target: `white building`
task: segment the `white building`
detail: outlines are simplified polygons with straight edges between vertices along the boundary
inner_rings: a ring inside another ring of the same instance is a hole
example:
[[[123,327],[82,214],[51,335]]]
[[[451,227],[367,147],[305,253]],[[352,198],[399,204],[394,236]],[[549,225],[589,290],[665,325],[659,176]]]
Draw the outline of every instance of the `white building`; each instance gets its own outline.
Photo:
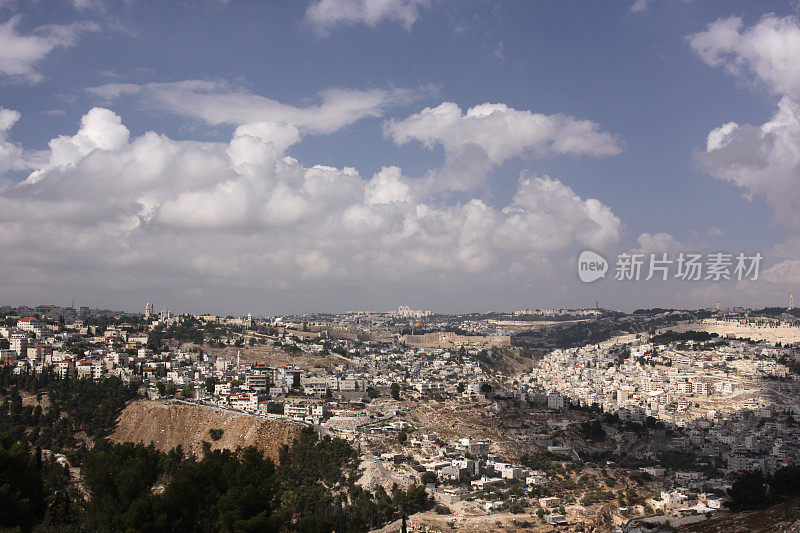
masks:
[[[551,392],[553,393],[548,394],[547,400],[549,409],[564,409],[565,405],[565,399],[560,393],[556,392]]]

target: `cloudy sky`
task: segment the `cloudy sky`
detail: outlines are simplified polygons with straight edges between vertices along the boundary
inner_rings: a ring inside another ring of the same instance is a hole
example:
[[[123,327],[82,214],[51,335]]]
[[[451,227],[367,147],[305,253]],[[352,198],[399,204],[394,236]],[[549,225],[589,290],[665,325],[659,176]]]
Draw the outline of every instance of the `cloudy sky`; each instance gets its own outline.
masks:
[[[800,297],[800,22],[796,2],[648,0],[584,3],[469,0],[310,0],[255,2],[36,1],[0,0],[0,304],[70,304],[141,310],[146,300],[177,311],[264,314],[394,308],[401,304],[444,312],[600,306],[611,308],[787,305],[790,292]],[[758,281],[617,281],[611,278],[619,252],[678,254],[682,252],[763,254]],[[611,262],[608,277],[586,285],[577,278],[576,256],[588,248]]]

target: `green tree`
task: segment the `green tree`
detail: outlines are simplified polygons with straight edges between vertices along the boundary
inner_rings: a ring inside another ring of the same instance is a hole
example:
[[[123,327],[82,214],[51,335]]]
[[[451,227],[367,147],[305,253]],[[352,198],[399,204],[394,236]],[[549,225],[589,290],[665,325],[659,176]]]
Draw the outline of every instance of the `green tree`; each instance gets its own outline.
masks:
[[[152,487],[160,473],[161,455],[152,445],[126,443],[115,445],[101,440],[84,459],[81,471],[88,491],[90,495],[87,507],[89,523],[98,528],[106,530],[123,530],[133,527],[139,529],[139,525],[134,523],[128,509],[136,503],[137,508],[145,504],[150,495]]]
[[[395,400],[399,400],[400,396],[400,388],[399,384],[395,383],[392,383],[390,388],[391,392],[391,397]]]
[[[728,505],[732,510],[737,511],[761,508],[767,506],[769,502],[767,492],[767,486],[765,476],[759,471],[746,472],[738,476],[729,490],[729,500]]]
[[[426,485],[433,483],[437,483],[438,478],[435,472],[427,471],[422,474],[421,479],[422,484]]]
[[[0,528],[29,530],[43,516],[45,508],[45,497],[41,467],[41,462],[38,456],[33,458],[25,445],[20,442],[12,442],[8,435],[0,434]]]
[[[800,466],[795,465],[782,468],[776,471],[775,474],[768,479],[769,486],[774,497],[779,498],[795,498],[800,496]]]

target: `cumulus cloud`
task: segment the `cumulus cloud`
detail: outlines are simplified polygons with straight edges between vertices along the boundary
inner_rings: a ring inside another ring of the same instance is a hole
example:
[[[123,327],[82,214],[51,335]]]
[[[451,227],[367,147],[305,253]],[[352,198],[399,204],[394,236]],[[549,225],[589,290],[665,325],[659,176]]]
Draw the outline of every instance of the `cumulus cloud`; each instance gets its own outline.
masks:
[[[19,80],[34,82],[40,81],[43,77],[35,68],[36,64],[56,48],[63,48],[73,46],[80,34],[90,31],[96,31],[100,28],[95,23],[80,23],[65,25],[50,25],[40,26],[27,35],[22,34],[17,30],[22,16],[17,15],[4,22],[0,22],[0,74]]]
[[[754,25],[746,29],[741,18],[735,17],[720,19],[712,23],[703,31],[687,37],[689,44],[705,63],[714,67],[722,67],[731,74],[747,80],[756,80],[774,94],[786,95],[796,98],[800,97],[800,25],[796,16],[779,17],[773,14],[766,14]]]
[[[663,232],[654,234],[646,233],[641,234],[637,240],[639,247],[639,251],[645,253],[663,253],[674,254],[681,251],[687,251],[686,246],[677,241],[671,234]]]
[[[473,190],[485,183],[489,170],[511,158],[526,155],[540,158],[555,155],[585,155],[597,157],[615,155],[621,151],[621,143],[611,134],[601,131],[597,123],[560,114],[548,115],[513,109],[503,104],[483,104],[470,108],[464,113],[455,103],[445,102],[436,107],[424,109],[402,120],[389,120],[384,123],[384,134],[400,145],[416,140],[428,148],[440,145],[444,147],[446,161],[443,168],[428,173],[424,185],[429,192]]]
[[[384,127],[385,134],[401,145],[413,140],[419,141],[429,148],[441,143],[447,152],[454,153],[469,145],[475,145],[483,149],[493,163],[499,164],[510,158],[528,153],[538,157],[554,155],[576,155],[611,156],[621,152],[620,143],[612,134],[600,131],[598,123],[561,114],[547,115],[514,109],[504,104],[483,104],[470,108],[465,114],[455,103],[445,102],[434,108],[427,108],[402,120],[389,120]]]
[[[775,222],[789,228],[800,228],[800,143],[800,106],[788,97],[783,97],[779,102],[777,111],[771,120],[760,126],[742,125],[732,122],[723,125],[708,133],[706,150],[696,156],[701,168],[718,179],[732,183],[742,189],[747,197],[762,196],[774,210]]]
[[[457,203],[432,203],[398,167],[385,167],[366,180],[354,169],[305,165],[281,152],[293,132],[250,124],[241,125],[228,143],[177,141],[151,131],[133,138],[119,117],[108,109],[94,108],[83,117],[77,133],[52,139],[45,162],[22,183],[6,184],[0,192],[0,242],[6,259],[0,266],[0,279],[15,280],[16,287],[0,284],[7,293],[19,295],[35,286],[40,295],[64,285],[106,294],[124,287],[140,295],[148,291],[222,298],[234,293],[262,294],[271,290],[318,291],[337,287],[380,288],[393,285],[432,288],[439,284],[462,284],[499,277],[505,287],[513,277],[532,276],[556,253],[571,254],[570,246],[582,245],[600,249],[619,240],[620,221],[607,206],[594,199],[582,199],[558,179],[522,174],[514,198],[504,207],[492,207],[479,198]]]
[[[178,82],[137,84],[123,83],[112,83],[90,88],[89,92],[109,102],[126,96],[138,98],[151,108],[198,119],[212,125],[226,124],[237,125],[256,123],[265,123],[263,127],[294,128],[307,133],[330,133],[364,118],[381,116],[388,106],[409,101],[414,97],[413,91],[402,89],[379,89],[355,90],[336,88],[327,89],[318,94],[318,103],[301,107],[286,104],[230,86],[223,82],[199,80],[186,80]],[[285,143],[292,135],[286,130]]]
[[[675,256],[681,252],[688,253],[695,253],[714,249],[713,242],[724,233],[718,228],[714,226],[706,230],[692,230],[690,233],[691,239],[687,241],[679,241],[672,234],[664,232],[660,232],[652,234],[647,232],[639,235],[637,239],[638,247],[635,251],[639,253],[652,254],[650,253],[661,254],[666,253],[671,256]]]
[[[29,178],[30,181],[37,181],[47,170],[55,168],[64,168],[75,164],[88,154],[95,150],[113,150],[117,149],[127,142],[130,134],[128,129],[121,123],[121,119],[108,109],[94,108],[81,118],[81,126],[77,134],[70,136],[63,136],[53,139],[49,142],[49,164],[33,173]]]
[[[373,27],[384,21],[391,21],[401,23],[408,31],[419,17],[419,8],[430,7],[431,0],[314,0],[307,9],[305,15],[306,20],[320,36],[326,36],[331,30],[351,25],[362,24]]]
[[[800,284],[800,260],[784,260],[764,270],[760,278],[768,282],[778,284]]]
[[[732,183],[742,189],[746,198],[762,197],[773,209],[775,223],[793,230],[800,228],[800,108],[797,102],[800,97],[800,23],[795,16],[779,17],[773,14],[766,14],[752,27],[746,27],[739,17],[720,19],[710,24],[705,31],[687,37],[689,43],[702,60],[712,66],[725,68],[731,74],[764,87],[773,94],[781,95],[776,112],[770,120],[759,126],[729,122],[714,129],[708,133],[705,151],[697,155],[697,161],[704,170],[718,179]]]

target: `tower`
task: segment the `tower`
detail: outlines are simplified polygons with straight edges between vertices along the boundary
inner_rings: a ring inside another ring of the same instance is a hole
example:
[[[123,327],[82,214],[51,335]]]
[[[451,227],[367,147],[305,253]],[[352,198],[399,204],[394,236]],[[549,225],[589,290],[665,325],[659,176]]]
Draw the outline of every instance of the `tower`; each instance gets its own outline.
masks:
[[[793,295],[791,293],[790,295],[790,299],[789,306],[788,310],[790,311],[794,309]]]
[[[152,313],[152,304],[149,302],[146,303],[145,313],[144,317],[146,320],[150,318]]]

